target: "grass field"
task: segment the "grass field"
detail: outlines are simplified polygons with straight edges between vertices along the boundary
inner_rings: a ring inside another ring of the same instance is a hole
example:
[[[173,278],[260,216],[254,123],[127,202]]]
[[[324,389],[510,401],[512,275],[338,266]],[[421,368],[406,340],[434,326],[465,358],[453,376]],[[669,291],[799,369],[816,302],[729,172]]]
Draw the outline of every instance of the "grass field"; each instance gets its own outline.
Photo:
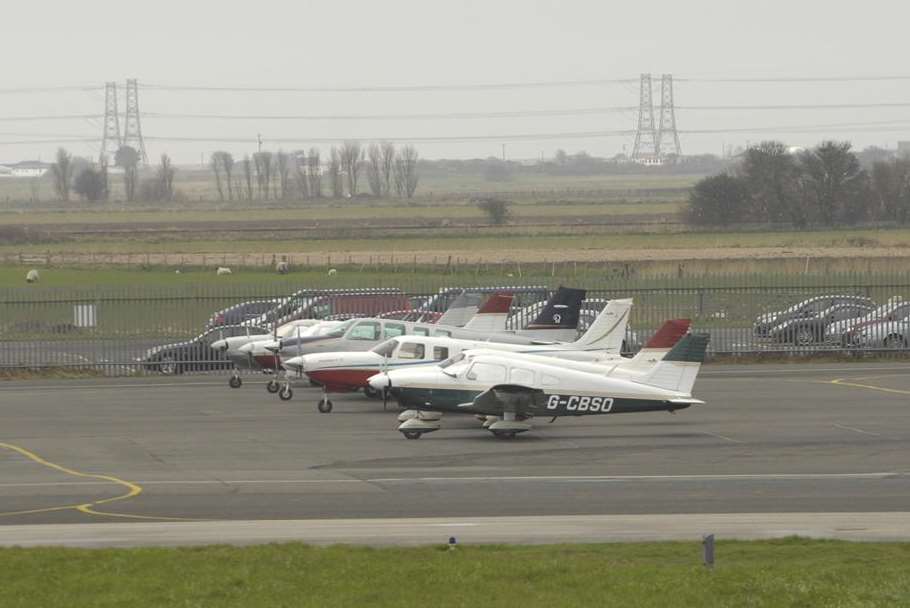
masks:
[[[460,546],[452,552],[443,547],[378,549],[351,547],[318,548],[297,544],[271,545],[242,548],[219,546],[198,548],[109,550],[0,549],[0,604],[7,608],[43,606],[214,606],[340,606],[492,606],[551,607],[632,606],[642,608],[748,606],[752,608],[898,607],[910,605],[910,544],[853,543],[786,539],[760,542],[720,542],[717,546],[717,567],[711,572],[700,564],[700,543],[662,543],[556,546]]]
[[[0,220],[8,224],[63,224],[86,223],[103,224],[125,222],[137,223],[234,221],[305,220],[364,220],[375,219],[390,220],[417,217],[428,219],[449,219],[482,218],[486,215],[474,204],[430,205],[402,205],[396,201],[390,205],[336,204],[311,205],[304,203],[283,208],[249,209],[240,210],[227,207],[216,211],[195,209],[191,206],[181,210],[137,210],[126,207],[105,207],[96,210],[81,208],[77,211],[35,212],[20,212],[1,214]],[[682,203],[667,202],[663,203],[568,203],[515,205],[513,211],[516,217],[555,218],[570,216],[674,215],[680,211]]]
[[[871,247],[910,248],[910,229],[848,229],[838,230],[767,232],[714,232],[643,234],[621,233],[596,234],[516,235],[503,234],[470,236],[455,234],[449,236],[435,235],[431,238],[416,236],[398,236],[390,239],[385,235],[366,232],[361,237],[344,239],[290,238],[283,240],[255,238],[205,239],[184,240],[170,239],[120,238],[101,240],[86,239],[72,242],[39,244],[0,244],[0,252],[18,252],[173,253],[321,253],[332,252],[340,254],[359,252],[391,253],[430,252],[443,256],[483,251],[511,259],[519,259],[515,252],[522,251],[537,252],[542,262],[547,251],[588,250],[606,249],[619,251],[688,249],[699,250],[722,248],[856,248]]]
[[[557,176],[549,175],[515,175],[511,180],[491,181],[480,175],[455,175],[451,176],[425,175],[420,178],[415,197],[417,201],[447,200],[479,193],[509,193],[517,202],[550,198],[570,198],[574,196],[614,198],[618,197],[641,198],[635,191],[644,191],[646,199],[665,198],[659,191],[691,187],[703,175],[667,175],[656,173],[641,173],[629,175]],[[36,196],[38,201],[53,201],[55,196],[50,178],[46,177],[38,180],[9,178],[0,179],[0,202],[30,201]],[[189,201],[216,201],[218,197],[213,176],[209,170],[178,168],[174,187]],[[111,175],[112,200],[123,200],[122,175]],[[370,192],[365,180],[357,188],[360,193]]]

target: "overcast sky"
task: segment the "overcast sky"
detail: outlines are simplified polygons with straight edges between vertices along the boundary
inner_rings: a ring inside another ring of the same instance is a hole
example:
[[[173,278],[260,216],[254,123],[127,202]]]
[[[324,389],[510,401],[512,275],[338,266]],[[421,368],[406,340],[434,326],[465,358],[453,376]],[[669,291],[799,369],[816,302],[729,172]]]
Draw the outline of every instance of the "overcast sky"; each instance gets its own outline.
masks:
[[[683,78],[908,76],[906,33],[910,4],[897,0],[870,0],[845,6],[826,0],[771,0],[749,3],[709,0],[629,2],[501,0],[473,1],[398,0],[333,2],[200,0],[132,2],[50,0],[5,3],[0,20],[0,50],[4,59],[0,89],[56,85],[96,85],[98,90],[0,95],[0,117],[103,113],[103,82],[135,77],[143,84],[302,87],[433,85],[637,78],[641,72],[675,75],[678,106],[910,102],[910,80],[798,83],[683,82]],[[488,112],[638,106],[638,83],[500,90],[320,93],[188,92],[142,89],[141,110],[151,113],[322,115]],[[256,150],[256,133],[262,133],[267,148],[299,149],[313,139],[344,138],[495,136],[625,130],[635,128],[636,111],[606,114],[483,119],[222,121],[143,117],[146,137],[219,137],[248,139],[249,143],[176,142],[148,139],[150,157],[168,151],[180,162],[192,162],[220,147],[239,155]],[[837,126],[829,135],[855,144],[894,147],[898,139],[910,139],[910,105],[896,108],[763,111],[678,110],[677,119],[681,130],[837,125],[880,122],[881,126]],[[74,136],[100,138],[101,122],[80,119],[66,121],[0,122],[0,161],[51,156],[56,144],[5,145],[1,142]],[[631,135],[507,142],[506,153],[510,158],[550,157],[557,148],[608,156],[631,148]],[[826,133],[734,133],[682,134],[684,153],[721,152],[723,145],[739,145],[774,137],[793,145],[812,145]],[[502,141],[417,143],[421,156],[458,158],[500,155]],[[66,144],[77,154],[97,156],[98,143]],[[297,139],[300,143],[269,143],[270,138]]]

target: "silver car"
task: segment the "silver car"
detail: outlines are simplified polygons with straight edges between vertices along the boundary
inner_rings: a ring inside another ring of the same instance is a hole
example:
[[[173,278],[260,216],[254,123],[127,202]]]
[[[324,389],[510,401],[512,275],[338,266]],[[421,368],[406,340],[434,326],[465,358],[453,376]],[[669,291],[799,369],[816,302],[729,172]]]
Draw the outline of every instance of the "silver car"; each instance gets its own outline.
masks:
[[[847,346],[851,340],[851,330],[867,326],[889,318],[899,320],[907,317],[910,313],[910,302],[905,302],[896,297],[859,318],[846,319],[834,322],[827,326],[825,334],[825,342],[830,344]]]
[[[845,334],[845,345],[859,348],[880,349],[905,349],[910,343],[910,302],[894,308],[884,317],[856,325]]]

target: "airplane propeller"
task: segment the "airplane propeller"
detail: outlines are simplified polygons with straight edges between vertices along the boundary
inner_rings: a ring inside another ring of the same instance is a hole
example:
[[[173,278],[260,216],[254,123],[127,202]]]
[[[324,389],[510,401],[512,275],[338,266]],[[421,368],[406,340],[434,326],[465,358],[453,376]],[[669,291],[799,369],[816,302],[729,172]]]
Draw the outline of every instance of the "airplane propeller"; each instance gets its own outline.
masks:
[[[383,407],[383,411],[387,411],[391,384],[391,380],[387,373],[389,360],[388,356],[384,354],[383,360],[380,366],[380,371],[386,376],[386,383],[382,390]]]

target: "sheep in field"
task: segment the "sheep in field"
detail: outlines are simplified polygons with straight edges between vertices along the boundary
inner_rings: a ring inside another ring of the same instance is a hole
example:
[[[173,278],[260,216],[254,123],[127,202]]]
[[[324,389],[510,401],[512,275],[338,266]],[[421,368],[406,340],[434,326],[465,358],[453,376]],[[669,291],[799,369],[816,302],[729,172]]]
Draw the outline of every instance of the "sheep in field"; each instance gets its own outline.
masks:
[[[226,267],[219,267],[216,272],[217,276],[229,275],[233,273],[232,272],[230,268]]]
[[[27,283],[35,283],[39,281],[39,273],[36,269],[32,269],[26,274],[26,279]]]

